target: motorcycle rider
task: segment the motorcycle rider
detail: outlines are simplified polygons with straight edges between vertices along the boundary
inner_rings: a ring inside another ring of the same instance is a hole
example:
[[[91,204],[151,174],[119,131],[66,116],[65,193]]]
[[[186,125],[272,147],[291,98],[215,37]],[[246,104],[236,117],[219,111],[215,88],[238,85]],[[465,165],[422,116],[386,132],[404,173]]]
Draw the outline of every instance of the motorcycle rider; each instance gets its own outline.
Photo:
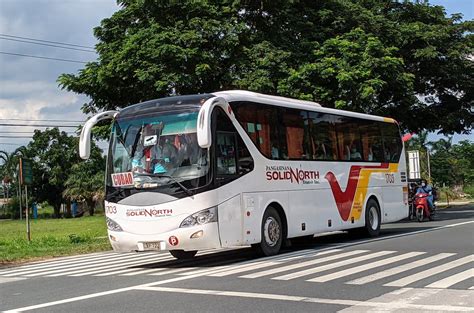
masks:
[[[434,209],[434,201],[433,190],[432,186],[428,184],[426,179],[422,179],[421,182],[421,186],[419,186],[416,192],[416,194],[423,193],[428,194],[427,200],[430,211]]]

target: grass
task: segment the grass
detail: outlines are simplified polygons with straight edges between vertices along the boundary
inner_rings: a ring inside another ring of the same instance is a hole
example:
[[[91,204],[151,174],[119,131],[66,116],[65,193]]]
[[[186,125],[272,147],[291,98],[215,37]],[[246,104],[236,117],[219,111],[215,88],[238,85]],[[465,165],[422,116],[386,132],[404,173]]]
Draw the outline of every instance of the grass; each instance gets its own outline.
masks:
[[[31,242],[27,242],[26,231],[26,225],[25,221],[0,221],[0,264],[6,264],[20,262],[28,260],[48,258],[51,257],[87,253],[107,250],[111,249],[107,236],[105,220],[104,216],[85,217],[72,219],[40,219],[31,221]]]

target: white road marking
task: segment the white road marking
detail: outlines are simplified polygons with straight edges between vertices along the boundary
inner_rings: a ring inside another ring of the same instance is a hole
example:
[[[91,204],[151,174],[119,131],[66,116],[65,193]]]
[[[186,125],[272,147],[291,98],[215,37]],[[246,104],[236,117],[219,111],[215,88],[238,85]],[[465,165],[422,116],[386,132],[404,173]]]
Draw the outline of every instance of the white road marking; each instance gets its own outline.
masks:
[[[474,277],[474,269],[472,268],[471,268],[467,270],[456,274],[451,276],[430,284],[425,287],[432,288],[447,288],[455,284],[470,278]]]
[[[474,261],[474,256],[470,255],[442,265],[420,272],[388,283],[383,286],[399,287],[403,287],[407,285],[437,274],[457,267],[470,262]]]
[[[86,258],[78,260],[63,262],[65,261],[57,262],[49,262],[45,264],[33,266],[34,267],[26,267],[12,268],[11,270],[5,271],[0,272],[0,275],[4,276],[9,275],[11,276],[16,275],[20,275],[26,273],[30,273],[35,271],[46,270],[53,268],[73,267],[79,264],[90,264],[94,262],[97,263],[108,260],[113,259],[118,259],[130,257],[130,255],[124,256],[117,254],[109,254],[100,257],[96,256],[92,258]]]
[[[358,254],[368,252],[368,250],[355,250],[347,252],[329,256],[328,257],[320,258],[286,266],[275,268],[260,272],[239,276],[242,278],[257,278],[274,274],[304,267],[322,263]],[[332,250],[328,250],[330,251],[325,251],[325,253],[332,252]]]
[[[82,268],[86,268],[95,267],[102,264],[111,264],[126,261],[131,259],[158,258],[154,255],[132,255],[124,257],[112,257],[96,260],[89,262],[88,261],[75,264],[71,264],[59,266],[55,266],[51,268],[40,269],[30,270],[13,273],[2,275],[7,277],[14,276],[35,276],[44,275],[52,273],[56,273],[62,271],[68,271],[72,269]]]
[[[304,302],[335,305],[371,307],[381,311],[397,309],[402,310],[416,310],[442,312],[473,312],[472,307],[449,305],[434,305],[416,304],[400,302],[385,302],[365,301],[338,299],[314,298],[310,297],[286,295],[277,294],[231,291],[208,290],[200,289],[173,288],[165,287],[143,286],[134,288],[136,290],[142,290],[160,292],[164,292],[188,294],[209,295],[228,297],[233,297],[271,300],[297,302]]]
[[[119,275],[122,276],[134,276],[144,274],[154,273],[166,270],[166,268],[155,268],[153,269],[149,269],[138,271],[131,272]]]
[[[64,264],[69,264],[73,262],[81,262],[84,260],[88,260],[102,258],[114,255],[119,256],[123,254],[121,254],[110,252],[102,252],[100,253],[96,253],[66,257],[55,258],[34,262],[28,263],[28,264],[9,267],[0,271],[0,275],[11,272],[15,271],[19,271],[38,268],[47,267]]]
[[[275,265],[282,264],[279,262],[275,262],[269,261],[271,262],[260,262],[256,264],[252,264],[240,266],[234,266],[233,268],[226,271],[222,271],[217,273],[209,274],[206,276],[217,277],[222,277],[231,275],[243,272],[245,272],[257,269],[264,267],[267,267]]]
[[[455,255],[455,253],[442,253],[426,258],[409,263],[382,271],[357,279],[347,282],[347,284],[361,285],[381,279],[387,277],[391,276],[419,267],[424,266],[433,262],[435,262],[448,257]]]
[[[424,254],[426,252],[411,252],[381,260],[351,268],[344,270],[317,277],[305,281],[314,282],[325,282],[333,280],[351,275],[389,264]]]
[[[153,258],[149,259],[142,259],[133,261],[121,262],[116,263],[111,265],[101,266],[99,269],[95,268],[91,268],[73,271],[69,272],[65,272],[48,275],[48,277],[66,276],[72,276],[76,277],[89,275],[106,272],[112,270],[124,269],[125,268],[132,265],[138,266],[139,265],[154,263],[157,262]]]
[[[304,276],[305,276],[328,270],[362,261],[382,256],[389,254],[395,253],[395,251],[381,251],[357,257],[346,260],[317,267],[311,268],[301,271],[291,273],[284,275],[271,278],[277,280],[289,280]]]
[[[105,276],[109,276],[113,275],[120,274],[137,271],[142,270],[144,269],[142,268],[125,268],[127,269],[123,269],[115,271],[102,273],[97,274],[93,274],[93,276],[101,277]]]
[[[21,280],[25,279],[27,278],[18,277],[12,278],[8,277],[10,278],[4,277],[0,277],[0,284],[5,283]]]
[[[165,275],[178,273],[181,272],[191,270],[196,268],[193,267],[188,267],[184,268],[181,268],[169,269],[165,271],[161,271],[157,273],[148,274],[148,275],[153,276],[161,276]],[[195,277],[196,275],[192,276],[188,276],[191,277]]]

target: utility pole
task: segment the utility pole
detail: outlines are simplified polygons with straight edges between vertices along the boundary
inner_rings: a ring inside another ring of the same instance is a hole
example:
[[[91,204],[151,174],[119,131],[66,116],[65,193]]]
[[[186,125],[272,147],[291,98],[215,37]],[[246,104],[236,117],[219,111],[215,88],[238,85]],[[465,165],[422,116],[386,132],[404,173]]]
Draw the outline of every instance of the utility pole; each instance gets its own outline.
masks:
[[[429,182],[432,183],[431,181],[431,177],[430,162],[430,152],[428,148],[426,148],[427,154],[427,158],[428,174]]]
[[[25,192],[26,210],[26,215],[27,233],[27,237],[28,241],[31,241],[30,223],[29,214],[28,197],[28,191],[26,183],[25,186]]]

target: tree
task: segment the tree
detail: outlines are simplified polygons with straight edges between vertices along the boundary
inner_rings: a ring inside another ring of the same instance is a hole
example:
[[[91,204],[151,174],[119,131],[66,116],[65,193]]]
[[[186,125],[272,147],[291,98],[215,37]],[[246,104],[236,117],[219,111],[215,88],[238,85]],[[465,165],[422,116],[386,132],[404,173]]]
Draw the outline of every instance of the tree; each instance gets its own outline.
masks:
[[[104,195],[104,177],[103,170],[105,167],[105,159],[101,154],[99,149],[93,144],[91,151],[91,156],[88,161],[83,161],[73,165],[65,183],[65,189],[63,193],[63,196],[68,199],[78,201],[84,201],[86,204],[91,216],[94,214],[95,204],[98,199],[103,199]]]
[[[434,152],[431,159],[432,176],[434,181],[440,184],[445,184],[460,190],[462,190],[464,185],[474,185],[474,143],[467,141],[462,141],[457,144],[452,144],[451,138],[447,138],[449,140],[441,139],[432,144]]]
[[[53,128],[42,131],[36,129],[32,140],[28,145],[26,151],[26,156],[33,161],[33,177],[34,195],[35,201],[40,202],[46,201],[53,206],[55,217],[59,217],[61,204],[63,203],[63,193],[65,189],[65,183],[73,165],[80,161],[77,150],[78,142],[78,138],[69,136],[64,132],[60,132],[58,128]]]
[[[241,0],[199,1],[152,1],[118,0],[122,8],[111,17],[104,19],[94,32],[99,41],[96,47],[99,55],[98,61],[90,62],[77,74],[62,74],[58,80],[62,88],[89,96],[93,100],[83,105],[83,112],[90,113],[123,107],[145,100],[177,94],[199,93],[238,88],[317,101],[325,106],[395,117],[404,129],[417,132],[422,129],[439,130],[443,133],[469,132],[474,122],[471,110],[474,96],[473,21],[462,21],[461,15],[446,16],[444,8],[420,1],[364,0],[343,1],[339,0],[318,1],[304,0],[245,1]]]

